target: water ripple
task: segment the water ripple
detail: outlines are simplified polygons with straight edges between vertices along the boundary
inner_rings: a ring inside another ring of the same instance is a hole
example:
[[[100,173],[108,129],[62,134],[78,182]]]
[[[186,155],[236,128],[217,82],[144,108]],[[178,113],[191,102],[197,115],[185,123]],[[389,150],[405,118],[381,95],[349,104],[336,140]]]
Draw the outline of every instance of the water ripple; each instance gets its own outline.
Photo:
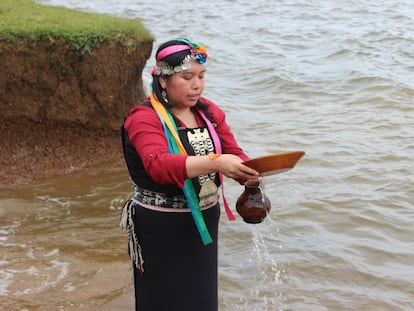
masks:
[[[414,152],[414,82],[414,7],[411,0],[383,1],[307,1],[285,0],[277,1],[220,0],[209,2],[179,1],[174,2],[115,0],[105,1],[45,0],[40,2],[140,19],[156,37],[154,49],[163,41],[180,35],[203,41],[209,49],[206,95],[223,107],[240,145],[252,156],[290,150],[306,150],[306,155],[292,171],[266,178],[266,192],[273,203],[268,221],[255,227],[243,223],[220,220],[220,307],[224,310],[413,310],[414,214],[414,181],[411,156]],[[87,299],[90,306],[123,290],[130,280],[123,268],[127,261],[122,234],[116,230],[119,205],[131,189],[123,170],[118,172],[85,173],[57,180],[53,186],[43,184],[21,189],[3,189],[0,205],[1,243],[8,251],[1,264],[2,292],[12,293],[13,283],[23,275],[36,287],[42,278],[30,279],[35,273],[29,264],[23,274],[9,272],[23,259],[29,260],[41,276],[49,268],[55,281],[59,270],[51,261],[76,263],[67,267],[71,273],[56,285],[62,295],[69,288],[69,295],[54,297],[66,310],[80,310],[86,291],[97,288]],[[228,202],[235,202],[242,189],[239,184],[225,180]],[[22,294],[23,300],[39,300],[38,295]],[[36,233],[32,242],[25,240],[27,232]],[[84,287],[85,276],[96,286]],[[35,265],[33,257],[42,258],[43,264]],[[146,69],[146,75],[153,65],[152,57]],[[41,252],[51,254],[50,258],[39,256]],[[47,302],[50,294],[41,293]],[[54,304],[43,309],[57,309]],[[98,265],[105,273],[95,270]]]

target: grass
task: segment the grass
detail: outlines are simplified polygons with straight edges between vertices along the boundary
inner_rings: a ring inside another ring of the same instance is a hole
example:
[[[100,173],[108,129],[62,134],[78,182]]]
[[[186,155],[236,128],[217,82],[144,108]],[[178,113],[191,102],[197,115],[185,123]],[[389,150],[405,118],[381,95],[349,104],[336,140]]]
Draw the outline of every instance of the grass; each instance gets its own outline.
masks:
[[[0,41],[5,40],[9,42],[17,42],[23,40],[28,39],[34,42],[41,40],[47,40],[52,44],[60,42],[66,42],[73,48],[80,51],[83,54],[91,54],[94,47],[98,47],[100,43],[106,40],[114,40],[129,50],[134,50],[137,42],[153,42],[154,38],[138,19],[130,19],[117,17],[106,14],[88,13],[56,6],[47,6],[28,0],[0,0]]]

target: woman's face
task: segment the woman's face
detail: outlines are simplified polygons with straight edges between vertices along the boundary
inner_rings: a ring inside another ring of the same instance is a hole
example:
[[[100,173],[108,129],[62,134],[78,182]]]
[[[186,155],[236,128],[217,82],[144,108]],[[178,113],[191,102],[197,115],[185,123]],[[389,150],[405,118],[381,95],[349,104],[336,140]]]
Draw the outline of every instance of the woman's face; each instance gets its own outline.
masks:
[[[162,88],[166,90],[169,104],[176,109],[184,109],[194,107],[201,95],[204,89],[205,83],[204,79],[206,70],[204,64],[201,64],[197,61],[192,61],[190,69],[174,74],[167,79],[160,77],[160,83]]]

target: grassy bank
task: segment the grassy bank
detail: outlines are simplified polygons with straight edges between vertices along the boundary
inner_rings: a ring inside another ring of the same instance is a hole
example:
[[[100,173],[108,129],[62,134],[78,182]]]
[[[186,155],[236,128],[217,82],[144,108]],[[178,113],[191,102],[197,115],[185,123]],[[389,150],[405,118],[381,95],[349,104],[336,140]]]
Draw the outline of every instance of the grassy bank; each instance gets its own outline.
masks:
[[[110,40],[118,42],[128,49],[134,50],[137,42],[153,42],[154,39],[150,32],[145,28],[139,20],[122,18],[117,17],[106,14],[87,13],[60,7],[42,5],[33,1],[27,0],[0,0],[0,40],[5,40],[12,43],[28,39],[35,44],[38,40],[47,40],[50,44],[63,43],[69,44],[73,48],[78,50],[83,54],[89,54],[102,42],[106,40]]]

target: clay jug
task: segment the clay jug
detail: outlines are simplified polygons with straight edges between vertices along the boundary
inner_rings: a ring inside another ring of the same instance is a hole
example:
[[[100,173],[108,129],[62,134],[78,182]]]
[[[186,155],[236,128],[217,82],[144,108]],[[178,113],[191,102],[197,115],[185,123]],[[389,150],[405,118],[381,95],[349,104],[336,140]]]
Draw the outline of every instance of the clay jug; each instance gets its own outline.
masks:
[[[271,203],[269,199],[265,194],[261,186],[259,181],[247,181],[245,184],[244,192],[240,195],[236,203],[236,210],[246,223],[256,224],[257,223],[261,223],[266,217],[271,208]]]

